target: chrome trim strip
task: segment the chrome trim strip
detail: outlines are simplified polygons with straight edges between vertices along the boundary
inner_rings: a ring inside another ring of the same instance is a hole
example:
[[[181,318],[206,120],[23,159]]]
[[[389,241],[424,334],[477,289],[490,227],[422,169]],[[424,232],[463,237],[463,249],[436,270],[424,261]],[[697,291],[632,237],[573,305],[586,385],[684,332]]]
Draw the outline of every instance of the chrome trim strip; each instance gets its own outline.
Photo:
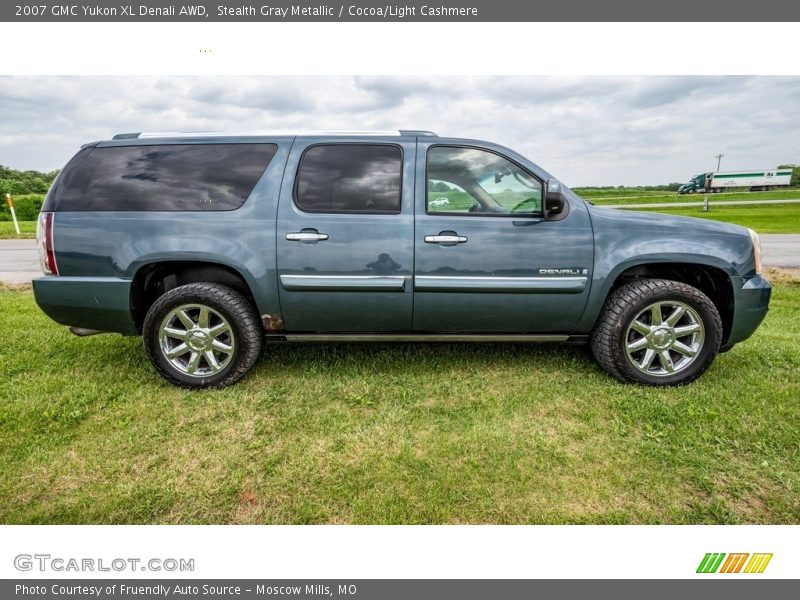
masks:
[[[424,334],[336,334],[299,333],[282,336],[286,341],[295,342],[554,342],[566,342],[571,336],[559,334]]]
[[[280,275],[280,280],[283,288],[288,291],[375,291],[380,292],[405,291],[406,276],[379,276],[369,275],[365,276],[317,275]]]
[[[414,290],[421,292],[460,292],[493,293],[580,293],[585,290],[588,280],[587,276],[573,277],[502,277],[480,276],[415,276]]]

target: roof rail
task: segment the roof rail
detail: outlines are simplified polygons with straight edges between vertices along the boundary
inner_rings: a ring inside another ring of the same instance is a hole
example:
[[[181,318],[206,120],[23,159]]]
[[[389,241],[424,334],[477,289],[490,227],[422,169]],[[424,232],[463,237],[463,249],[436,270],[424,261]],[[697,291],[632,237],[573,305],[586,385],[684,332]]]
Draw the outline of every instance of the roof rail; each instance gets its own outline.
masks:
[[[364,136],[431,136],[436,137],[435,133],[423,130],[253,130],[249,131],[226,132],[222,131],[188,132],[152,132],[122,133],[114,135],[112,139],[117,140],[156,138],[190,138],[213,137],[274,137],[285,136],[289,137],[300,136],[347,136],[351,137]]]
[[[440,137],[435,132],[424,130],[399,130],[399,134],[406,136],[434,137]]]

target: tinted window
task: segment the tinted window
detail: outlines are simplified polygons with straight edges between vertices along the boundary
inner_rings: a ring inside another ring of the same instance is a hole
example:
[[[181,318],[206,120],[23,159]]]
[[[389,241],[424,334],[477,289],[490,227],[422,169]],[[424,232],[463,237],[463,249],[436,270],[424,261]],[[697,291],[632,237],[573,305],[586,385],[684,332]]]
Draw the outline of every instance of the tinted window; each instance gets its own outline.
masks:
[[[471,148],[437,146],[429,149],[427,161],[427,212],[432,214],[443,213],[450,214],[501,215],[540,214],[542,209],[542,183],[528,172],[509,160],[492,152]]]
[[[401,199],[402,153],[400,147],[388,145],[333,145],[313,146],[306,151],[299,167],[295,191],[295,200],[298,207],[307,212],[387,213],[399,213]]]
[[[77,167],[58,201],[58,211],[154,211],[229,210],[239,208],[247,198],[277,150],[277,146],[273,144],[186,144],[182,145],[155,145],[95,148]]]
[[[91,148],[84,148],[75,155],[59,173],[53,182],[46,196],[41,211],[51,211],[55,210],[59,198],[79,166],[91,151]]]

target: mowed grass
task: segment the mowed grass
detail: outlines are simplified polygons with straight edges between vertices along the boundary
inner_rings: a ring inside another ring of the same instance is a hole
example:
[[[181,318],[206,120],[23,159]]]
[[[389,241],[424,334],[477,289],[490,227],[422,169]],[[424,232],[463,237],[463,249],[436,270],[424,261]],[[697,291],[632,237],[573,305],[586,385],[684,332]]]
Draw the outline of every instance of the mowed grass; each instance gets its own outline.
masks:
[[[776,289],[770,315],[755,337],[719,358],[707,374],[689,387],[663,390],[619,384],[601,372],[583,348],[527,345],[300,345],[267,347],[253,374],[234,388],[190,393],[163,383],[149,366],[139,339],[110,335],[76,339],[38,311],[29,290],[0,290],[0,523],[800,523],[800,318],[800,280],[783,277]]]
[[[36,232],[36,221],[19,221],[20,230],[21,234],[17,235],[12,221],[0,221],[0,239],[31,239],[35,238]]]
[[[672,202],[702,202],[704,194],[678,194],[674,192],[643,191],[632,189],[606,190],[579,189],[574,191],[582,197],[599,205],[610,204],[618,205],[623,204],[657,203]],[[738,201],[745,200],[749,201],[783,199],[800,199],[800,188],[774,190],[767,192],[751,192],[747,190],[738,190],[713,194],[709,194],[710,201]]]
[[[800,233],[800,203],[796,204],[733,206],[712,206],[708,212],[703,212],[701,207],[675,207],[656,209],[636,209],[636,210],[702,218],[738,224],[753,229],[759,233]]]

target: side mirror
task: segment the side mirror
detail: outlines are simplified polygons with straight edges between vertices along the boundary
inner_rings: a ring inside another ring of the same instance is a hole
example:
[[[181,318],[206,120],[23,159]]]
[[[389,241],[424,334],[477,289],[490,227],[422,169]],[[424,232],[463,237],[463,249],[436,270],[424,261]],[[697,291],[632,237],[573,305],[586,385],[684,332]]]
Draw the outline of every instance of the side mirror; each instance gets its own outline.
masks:
[[[558,180],[550,179],[545,183],[544,206],[544,218],[547,220],[559,220],[565,217],[568,211],[568,201],[564,193],[562,184]]]

